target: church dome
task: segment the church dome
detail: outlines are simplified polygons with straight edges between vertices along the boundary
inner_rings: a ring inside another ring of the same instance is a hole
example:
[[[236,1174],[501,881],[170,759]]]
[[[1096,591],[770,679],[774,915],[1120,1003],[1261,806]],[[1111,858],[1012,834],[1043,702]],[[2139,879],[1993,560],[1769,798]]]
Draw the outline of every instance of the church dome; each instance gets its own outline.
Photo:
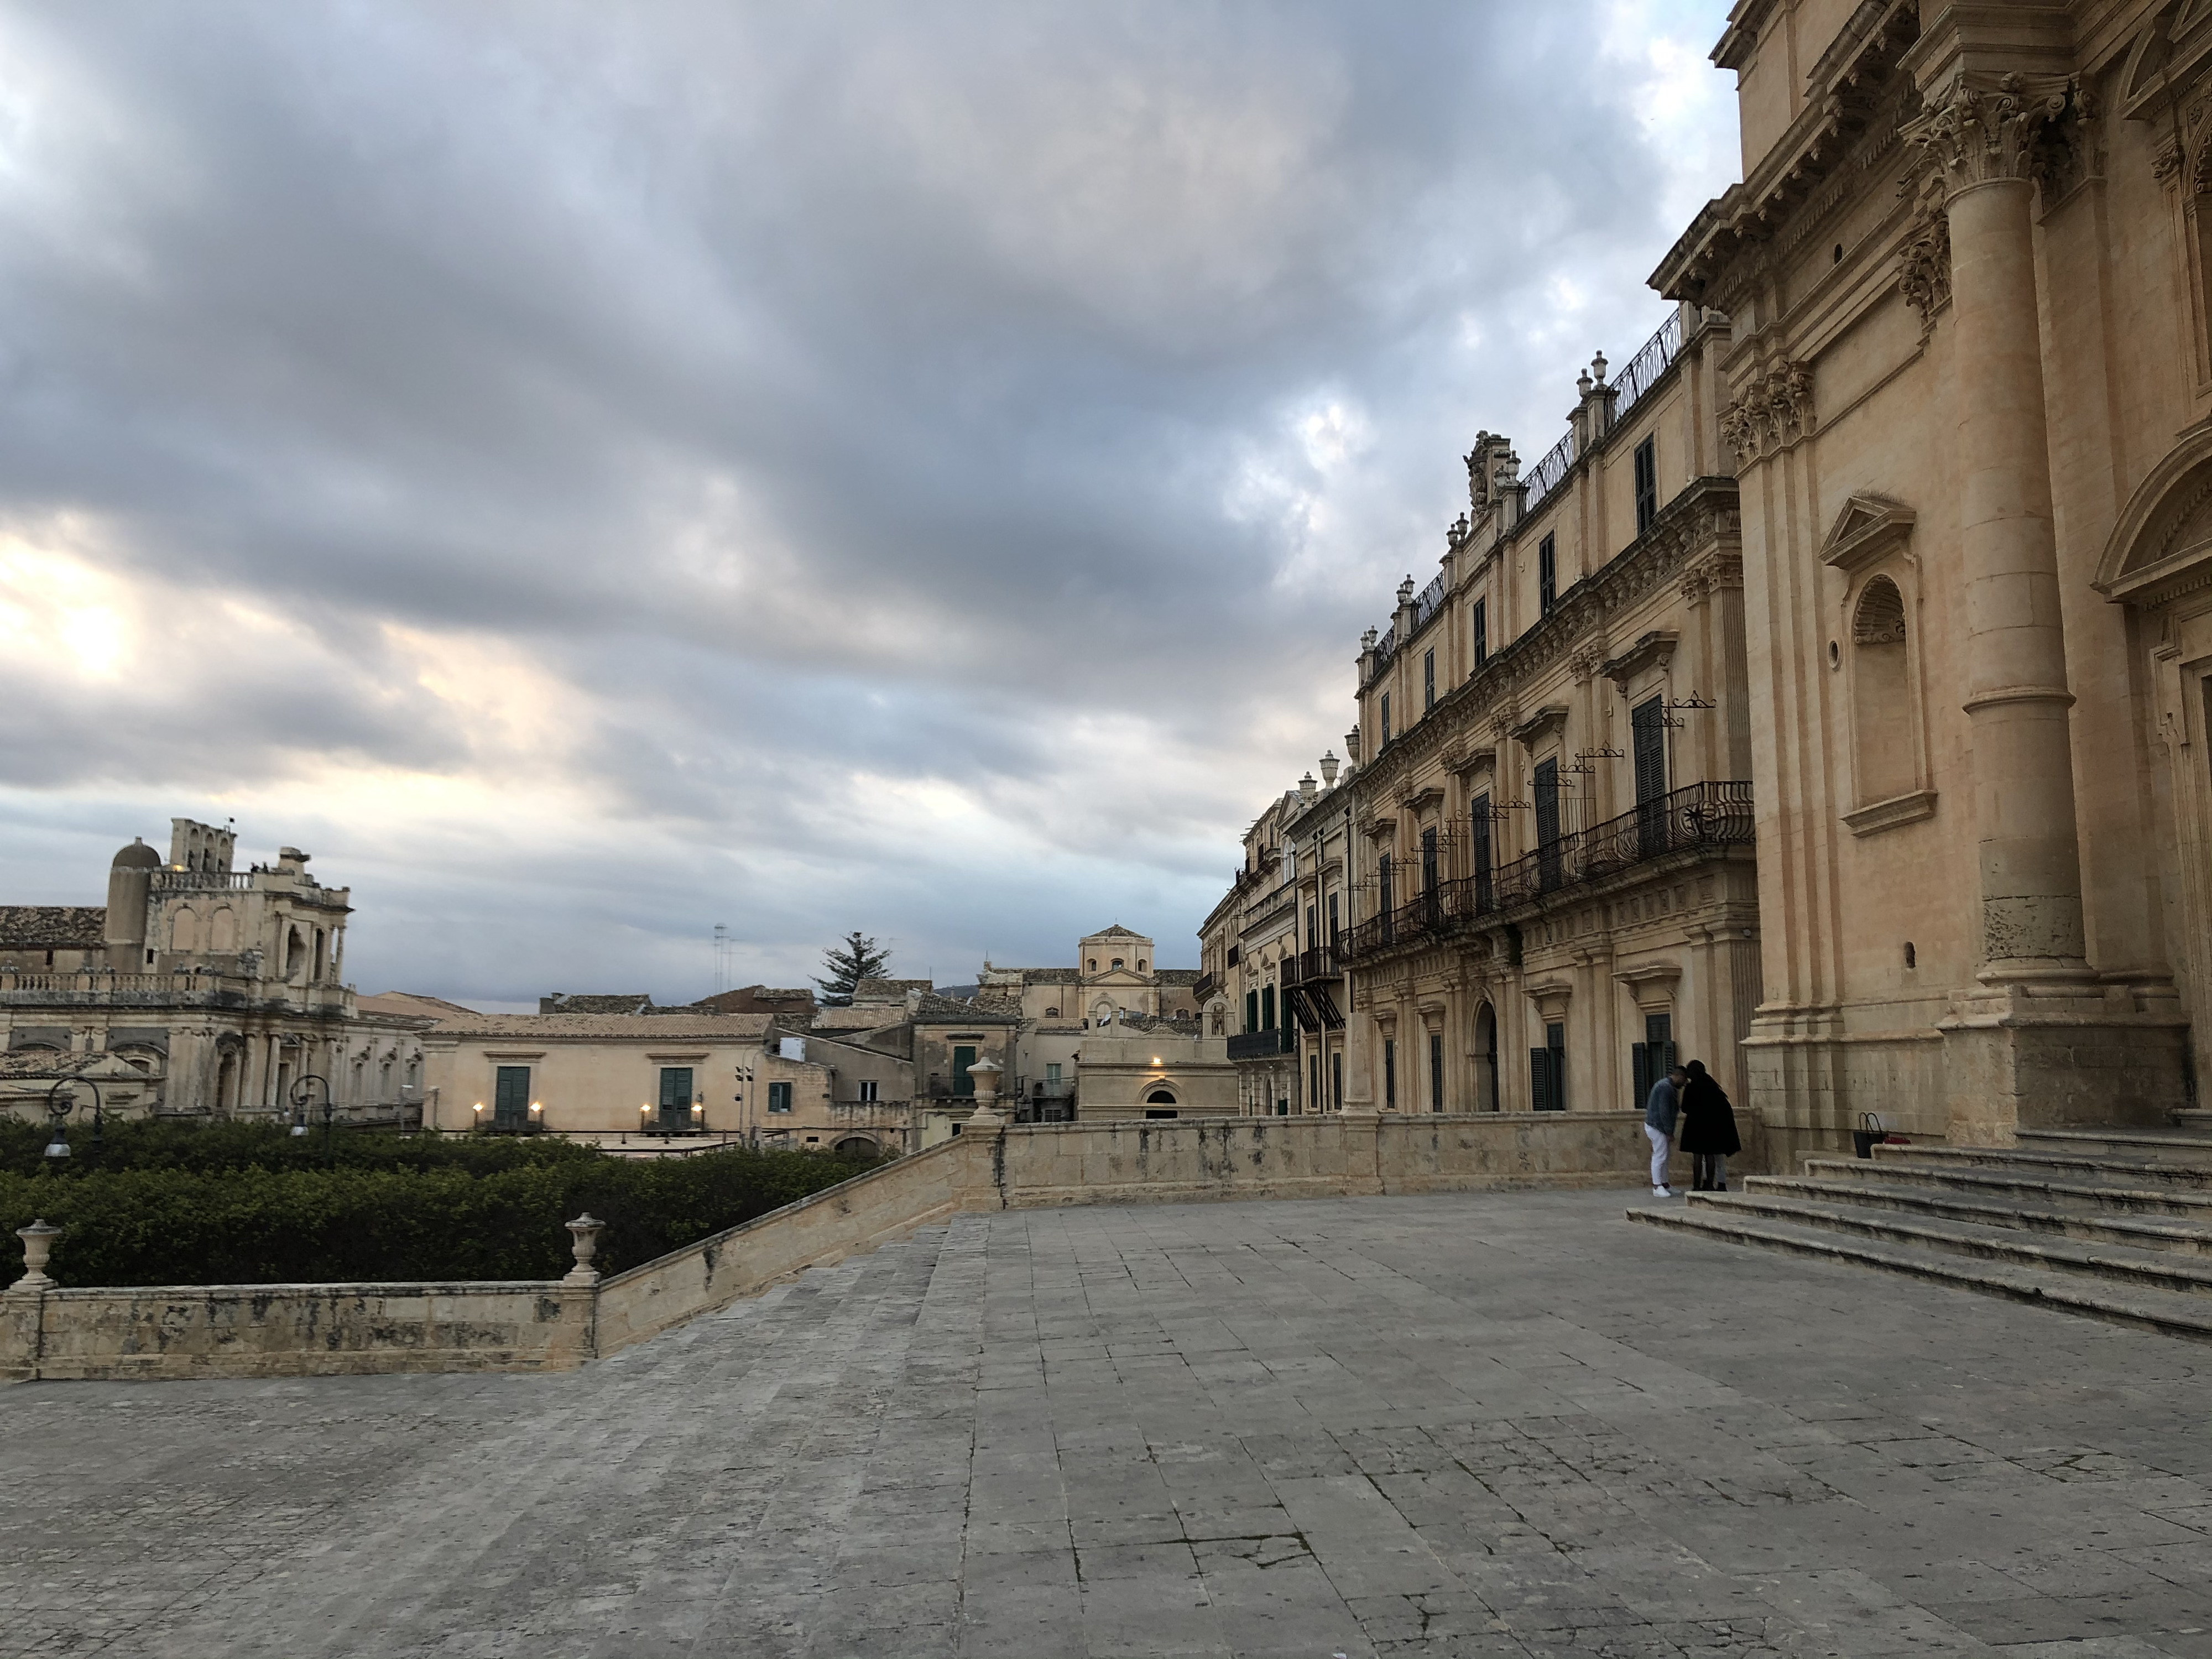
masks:
[[[141,838],[134,838],[134,842],[118,851],[112,861],[112,867],[155,870],[162,867],[163,860],[155,849],[146,845]]]

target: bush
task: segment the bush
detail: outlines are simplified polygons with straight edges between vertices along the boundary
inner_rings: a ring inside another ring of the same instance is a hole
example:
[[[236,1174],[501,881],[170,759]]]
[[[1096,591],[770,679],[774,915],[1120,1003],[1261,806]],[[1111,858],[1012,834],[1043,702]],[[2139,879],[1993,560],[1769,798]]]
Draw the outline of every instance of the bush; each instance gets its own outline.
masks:
[[[628,1160],[550,1138],[351,1136],[335,1166],[290,1156],[293,1137],[249,1125],[131,1125],[157,1133],[116,1137],[104,1167],[21,1171],[12,1154],[0,1164],[0,1286],[21,1275],[23,1253],[14,1231],[39,1216],[65,1229],[47,1269],[64,1286],[556,1279],[573,1265],[566,1222],[584,1210],[607,1223],[595,1265],[609,1273],[640,1264],[876,1167],[873,1160],[734,1148],[684,1158]]]
[[[331,1164],[350,1168],[423,1170],[453,1168],[481,1172],[564,1159],[592,1159],[602,1156],[595,1149],[550,1135],[520,1136],[465,1133],[408,1135],[338,1126],[327,1134],[319,1123],[305,1136],[294,1136],[287,1127],[260,1121],[139,1119],[106,1123],[95,1153],[90,1124],[79,1115],[69,1125],[69,1172],[155,1169],[200,1170],[322,1169]],[[0,1118],[0,1172],[32,1176],[51,1169],[52,1162],[43,1156],[51,1134],[46,1124]]]

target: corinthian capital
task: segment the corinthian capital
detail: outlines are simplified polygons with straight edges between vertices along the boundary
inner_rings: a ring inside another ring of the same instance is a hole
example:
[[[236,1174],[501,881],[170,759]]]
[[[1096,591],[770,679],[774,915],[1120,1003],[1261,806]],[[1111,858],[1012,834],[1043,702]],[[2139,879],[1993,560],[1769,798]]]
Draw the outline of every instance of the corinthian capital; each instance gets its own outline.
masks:
[[[1952,192],[1996,179],[2032,180],[2044,177],[2054,166],[2053,141],[2064,142],[2062,124],[2084,125],[2091,116],[2090,99],[2074,76],[2012,74],[1993,76],[1962,71],[1947,89],[1932,98],[1924,114],[1902,126],[1901,137],[1926,155]]]

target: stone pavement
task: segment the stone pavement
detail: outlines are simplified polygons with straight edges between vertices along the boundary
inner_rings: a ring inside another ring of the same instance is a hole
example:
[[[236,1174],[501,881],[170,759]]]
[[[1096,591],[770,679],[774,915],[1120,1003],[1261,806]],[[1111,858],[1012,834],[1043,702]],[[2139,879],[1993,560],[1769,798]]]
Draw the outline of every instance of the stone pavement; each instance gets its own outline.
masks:
[[[1932,1286],[1628,1225],[1620,1194],[1500,1194],[1085,1209],[967,1217],[570,1375],[148,1384],[35,1383],[0,1389],[0,1655],[761,1656],[1297,1656],[2014,1655],[2014,1659],[2212,1657],[2212,1349]]]

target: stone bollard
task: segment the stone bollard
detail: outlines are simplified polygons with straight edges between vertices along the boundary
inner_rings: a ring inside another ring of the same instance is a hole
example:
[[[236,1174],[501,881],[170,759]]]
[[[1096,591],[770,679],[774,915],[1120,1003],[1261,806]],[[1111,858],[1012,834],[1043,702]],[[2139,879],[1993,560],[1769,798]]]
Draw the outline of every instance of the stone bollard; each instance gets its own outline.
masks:
[[[27,1227],[17,1230],[16,1236],[24,1243],[26,1274],[9,1288],[11,1291],[40,1292],[56,1287],[56,1283],[44,1270],[54,1242],[65,1230],[37,1218]]]
[[[565,1224],[573,1235],[573,1251],[576,1266],[564,1277],[563,1283],[578,1286],[589,1286],[598,1284],[600,1275],[591,1265],[596,1252],[598,1237],[605,1224],[585,1212]]]

